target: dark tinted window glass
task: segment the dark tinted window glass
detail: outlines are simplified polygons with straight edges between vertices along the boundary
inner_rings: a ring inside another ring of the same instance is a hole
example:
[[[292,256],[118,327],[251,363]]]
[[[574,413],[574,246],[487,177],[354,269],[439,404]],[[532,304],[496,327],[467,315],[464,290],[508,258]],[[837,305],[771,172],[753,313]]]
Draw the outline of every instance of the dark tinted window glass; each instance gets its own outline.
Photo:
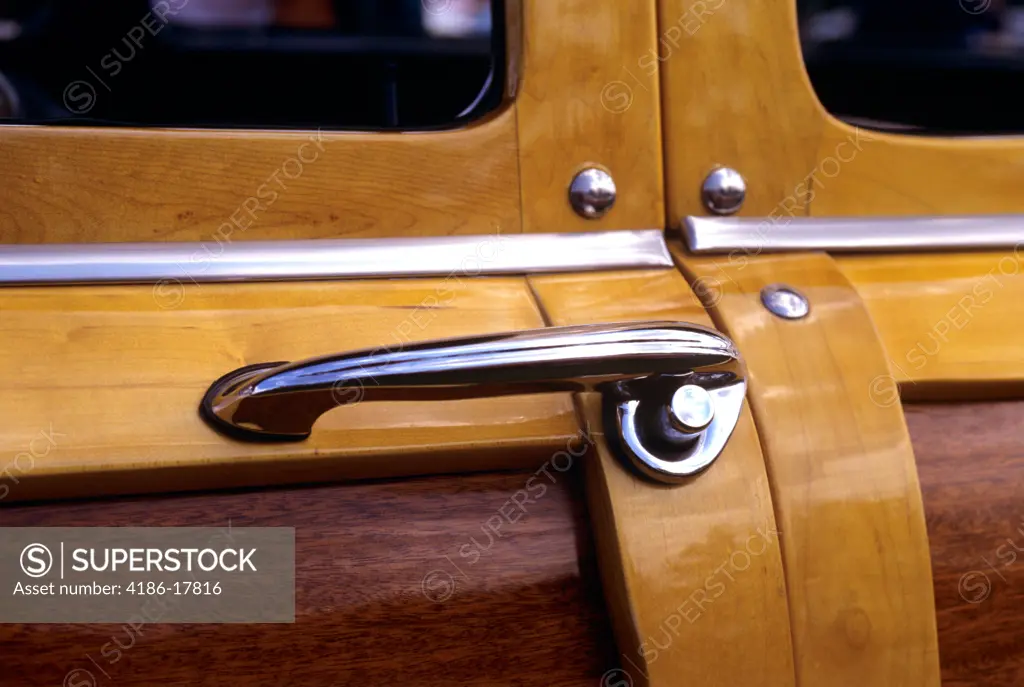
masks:
[[[504,86],[504,40],[500,0],[103,0],[0,0],[0,116],[8,121],[65,124],[218,127],[317,127],[347,129],[425,129],[457,126],[499,106]]]
[[[1024,101],[1018,95],[1024,83],[1024,2],[1002,0],[797,0],[804,58],[813,85],[821,102],[834,115],[867,126],[921,133],[980,134],[1024,131]]]

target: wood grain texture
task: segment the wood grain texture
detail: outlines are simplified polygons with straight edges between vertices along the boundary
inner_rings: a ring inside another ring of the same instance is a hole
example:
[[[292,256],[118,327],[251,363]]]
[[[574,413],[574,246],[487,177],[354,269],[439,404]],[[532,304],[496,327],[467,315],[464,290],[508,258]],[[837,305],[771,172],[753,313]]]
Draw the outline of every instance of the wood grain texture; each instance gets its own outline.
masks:
[[[309,439],[298,443],[241,443],[214,432],[198,417],[198,401],[219,376],[250,363],[292,360],[362,348],[398,350],[413,341],[542,327],[544,323],[523,278],[460,278],[443,279],[255,284],[179,284],[180,290],[134,286],[5,289],[0,292],[3,333],[0,344],[0,413],[6,418],[0,436],[0,468],[14,466],[0,483],[11,499],[263,485],[316,480],[521,468],[538,465],[578,430],[570,395],[554,394],[434,403],[353,403],[325,414]],[[54,442],[39,438],[49,431]]]
[[[598,0],[549,0],[524,3],[524,76],[516,107],[518,120],[524,232],[538,232],[653,228],[662,227],[664,212],[660,115],[660,89],[656,75],[645,75],[629,68],[634,58],[652,51],[657,43],[656,0]],[[602,167],[614,177],[618,192],[615,207],[602,219],[589,220],[578,217],[566,200],[569,183],[580,170],[592,166]]]
[[[241,686],[414,685],[547,685],[593,687],[614,663],[614,650],[606,620],[581,491],[572,473],[556,474],[543,493],[534,490],[513,524],[506,521],[497,536],[484,525],[533,477],[533,473],[466,476],[330,487],[76,503],[0,509],[2,526],[188,526],[282,526],[296,529],[296,623],[292,625],[145,625],[137,633],[119,625],[0,625],[4,662],[0,683],[22,687],[60,685],[72,670],[90,670],[98,685]],[[464,544],[482,553],[476,558],[459,556]]]
[[[606,592],[619,646],[622,672],[610,675],[605,687],[635,683],[657,687],[684,685],[742,685],[781,687],[794,684],[793,658],[782,560],[762,454],[750,412],[744,408],[735,431],[721,456],[706,472],[677,487],[665,487],[637,477],[608,451],[604,441],[596,441],[596,454],[585,465],[588,498]],[[638,273],[605,274],[597,284],[585,275],[529,278],[550,322],[555,325],[634,320],[677,320],[712,325],[699,300],[677,272],[667,270]],[[581,394],[581,413],[595,438],[603,435],[599,397]]]
[[[870,312],[886,351],[895,388],[897,383],[904,399],[956,400],[1024,395],[1024,359],[1021,355],[1016,324],[1024,315],[1024,284],[1021,280],[1022,260],[1016,251],[964,253],[936,253],[912,255],[843,256],[835,260],[857,291]]]
[[[508,111],[492,120],[460,131],[414,134],[366,134],[293,132],[144,130],[116,128],[0,127],[0,243],[51,243],[107,241],[203,241],[217,249],[219,244],[241,240],[471,234],[520,233],[515,113]]]
[[[686,214],[705,214],[698,192],[705,175],[717,165],[736,168],[747,179],[748,195],[740,214],[784,219],[790,216],[980,214],[1023,211],[1024,203],[1016,185],[1024,157],[1024,137],[944,138],[887,134],[857,129],[830,116],[818,102],[804,67],[799,41],[796,3],[791,0],[740,2],[729,0],[662,0],[659,5],[661,35],[657,55],[634,58],[631,69],[660,68],[662,77],[668,218],[672,227]]]
[[[823,254],[807,254],[754,258],[742,264],[686,256],[678,245],[672,247],[680,264],[712,310],[717,325],[730,335],[745,358],[749,384],[748,394],[763,447],[776,515],[781,530],[798,684],[809,686],[911,685],[936,686],[939,682],[935,611],[927,534],[913,452],[897,396],[880,398],[873,394],[875,381],[889,370],[869,313],[832,259]],[[784,320],[769,313],[760,302],[761,289],[778,282],[800,289],[810,302],[810,314],[802,320]]]
[[[707,214],[699,194],[705,176],[718,165],[737,169],[747,181],[747,194],[740,215],[767,216],[813,168],[815,140],[822,116],[817,109],[795,40],[796,26],[792,1],[735,2],[731,0],[660,0],[659,9],[661,35],[656,54],[636,57],[630,67],[661,70],[668,226],[678,226],[682,216]]]
[[[1024,501],[1021,497],[1021,486],[1024,482],[1024,404],[1018,402],[905,405],[905,411],[917,461],[927,519],[934,581],[943,687],[1009,687],[1024,684],[1024,541]]]

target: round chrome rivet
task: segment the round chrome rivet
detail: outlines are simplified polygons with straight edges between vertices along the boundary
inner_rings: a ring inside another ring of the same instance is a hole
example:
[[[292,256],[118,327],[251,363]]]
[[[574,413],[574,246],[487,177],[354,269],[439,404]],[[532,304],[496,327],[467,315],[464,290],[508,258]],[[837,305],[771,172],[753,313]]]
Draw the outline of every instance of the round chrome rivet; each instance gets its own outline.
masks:
[[[587,219],[597,219],[606,214],[614,205],[616,198],[616,188],[613,178],[606,172],[597,168],[587,168],[576,175],[569,188],[569,199],[572,206],[578,215]]]
[[[710,425],[714,418],[714,401],[710,394],[702,387],[692,384],[688,384],[683,386],[674,393],[670,402],[668,417],[674,428],[684,433],[697,433],[702,431]]]
[[[702,186],[702,200],[705,206],[710,212],[720,215],[729,215],[739,211],[745,199],[746,187],[744,179],[736,170],[725,167],[719,167],[711,172],[705,179]]]
[[[800,319],[807,316],[810,310],[809,302],[805,296],[795,289],[783,284],[775,284],[765,287],[761,292],[761,300],[764,306],[773,314],[783,319]]]

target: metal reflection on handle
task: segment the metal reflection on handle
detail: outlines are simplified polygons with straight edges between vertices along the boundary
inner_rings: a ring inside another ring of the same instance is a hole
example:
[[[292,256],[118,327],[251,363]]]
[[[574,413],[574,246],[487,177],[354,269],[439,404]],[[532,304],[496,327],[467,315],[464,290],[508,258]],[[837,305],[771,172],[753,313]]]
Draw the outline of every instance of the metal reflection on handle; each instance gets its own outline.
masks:
[[[327,410],[356,401],[435,401],[560,391],[597,391],[602,393],[608,431],[616,429],[618,449],[644,474],[663,482],[677,482],[704,469],[717,458],[735,427],[745,393],[742,365],[732,342],[718,332],[693,324],[674,322],[644,322],[563,327],[417,343],[395,350],[379,349],[357,351],[291,363],[267,363],[237,369],[213,383],[199,407],[203,418],[215,429],[241,440],[288,441],[308,438],[317,419]]]

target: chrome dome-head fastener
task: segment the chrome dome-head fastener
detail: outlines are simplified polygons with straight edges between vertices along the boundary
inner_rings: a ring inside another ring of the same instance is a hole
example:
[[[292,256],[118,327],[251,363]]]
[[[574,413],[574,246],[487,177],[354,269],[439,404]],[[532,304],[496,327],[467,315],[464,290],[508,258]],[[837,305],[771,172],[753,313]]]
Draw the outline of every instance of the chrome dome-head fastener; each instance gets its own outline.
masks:
[[[597,219],[605,215],[613,206],[616,200],[616,186],[610,174],[601,169],[592,167],[580,171],[572,180],[569,190],[569,200],[576,213],[585,219]]]
[[[703,431],[710,425],[714,418],[714,401],[709,392],[699,385],[687,384],[678,389],[672,396],[668,410],[669,421],[676,430],[688,434],[695,434]]]
[[[730,215],[738,212],[741,208],[745,199],[746,191],[745,179],[735,170],[727,167],[719,167],[711,172],[704,180],[701,191],[702,201],[708,211],[717,215]]]
[[[810,309],[809,302],[806,297],[794,288],[784,284],[775,284],[764,287],[761,292],[761,300],[763,305],[772,313],[780,318],[793,320],[805,318],[809,313]]]

